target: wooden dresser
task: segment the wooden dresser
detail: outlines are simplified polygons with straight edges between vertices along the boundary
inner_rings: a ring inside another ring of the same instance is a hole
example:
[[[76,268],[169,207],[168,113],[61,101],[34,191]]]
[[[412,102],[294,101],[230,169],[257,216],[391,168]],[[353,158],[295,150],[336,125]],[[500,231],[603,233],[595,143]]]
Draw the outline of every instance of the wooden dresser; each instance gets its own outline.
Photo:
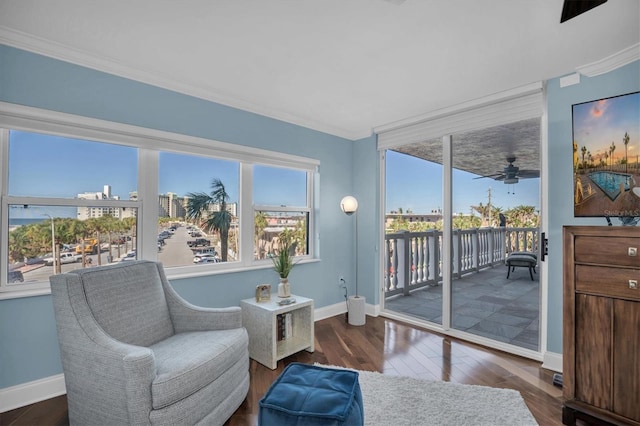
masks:
[[[564,258],[563,371],[563,424],[575,424],[576,419],[586,415],[600,423],[640,425],[640,227],[565,226],[563,230]]]

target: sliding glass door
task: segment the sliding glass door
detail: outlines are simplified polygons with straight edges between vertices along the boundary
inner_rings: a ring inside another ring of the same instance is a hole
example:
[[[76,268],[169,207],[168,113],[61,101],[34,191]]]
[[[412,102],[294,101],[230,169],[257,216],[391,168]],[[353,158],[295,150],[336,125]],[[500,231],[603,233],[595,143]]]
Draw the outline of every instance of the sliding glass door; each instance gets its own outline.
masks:
[[[450,245],[452,250],[451,275],[451,328],[485,338],[527,349],[539,351],[540,290],[537,265],[533,259],[537,257],[540,209],[539,181],[540,159],[540,119],[532,119],[486,129],[453,135],[451,143],[452,185],[452,228]],[[510,271],[505,264],[513,252],[531,254],[531,262],[515,262]]]
[[[540,157],[540,119],[530,119],[491,128],[456,134],[438,139],[396,147],[385,152],[386,202],[384,264],[384,309],[420,321],[457,335],[468,336],[472,340],[490,340],[526,350],[539,351],[540,285],[537,261],[507,270],[506,262],[513,252],[527,252],[533,260],[537,257],[540,209],[539,183]]]

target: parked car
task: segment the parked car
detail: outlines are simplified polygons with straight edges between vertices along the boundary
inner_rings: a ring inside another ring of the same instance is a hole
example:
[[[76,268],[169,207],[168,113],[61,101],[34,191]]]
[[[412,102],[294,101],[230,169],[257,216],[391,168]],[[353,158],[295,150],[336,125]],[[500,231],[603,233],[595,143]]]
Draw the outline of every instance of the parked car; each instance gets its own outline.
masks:
[[[217,263],[221,260],[217,258],[216,255],[208,253],[204,253],[206,254],[199,254],[194,257],[193,262],[194,263]]]
[[[60,264],[66,264],[80,262],[82,258],[81,254],[70,252],[65,253],[60,253]],[[46,266],[52,266],[54,263],[54,259],[52,255],[43,259]]]
[[[24,282],[24,277],[21,271],[9,271],[8,273],[8,277],[7,279],[8,283]]]
[[[119,258],[117,261],[122,262],[136,260],[136,256],[137,256],[136,250],[131,250],[125,255]]]
[[[187,245],[190,247],[207,246],[209,246],[211,244],[210,240],[209,240],[202,238],[198,238],[194,240],[187,241]]]

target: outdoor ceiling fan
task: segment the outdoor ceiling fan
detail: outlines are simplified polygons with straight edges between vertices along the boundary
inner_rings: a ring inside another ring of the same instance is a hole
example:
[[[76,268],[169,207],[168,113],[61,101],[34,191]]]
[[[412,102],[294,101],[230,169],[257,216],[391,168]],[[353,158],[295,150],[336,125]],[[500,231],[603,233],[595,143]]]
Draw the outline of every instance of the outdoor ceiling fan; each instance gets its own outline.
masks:
[[[515,156],[506,157],[506,161],[510,164],[506,165],[503,170],[490,175],[480,176],[473,179],[487,178],[491,178],[498,181],[502,181],[506,184],[514,184],[518,183],[519,179],[536,178],[540,176],[540,172],[537,170],[533,170],[521,169],[513,164],[516,160]]]

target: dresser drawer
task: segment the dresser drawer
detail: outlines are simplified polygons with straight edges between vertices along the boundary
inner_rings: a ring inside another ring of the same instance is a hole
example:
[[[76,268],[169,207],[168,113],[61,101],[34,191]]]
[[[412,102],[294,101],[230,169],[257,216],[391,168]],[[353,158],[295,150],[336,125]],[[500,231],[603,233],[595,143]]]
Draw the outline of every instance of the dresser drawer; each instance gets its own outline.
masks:
[[[611,267],[584,265],[575,265],[575,284],[576,292],[580,292],[625,299],[640,301],[640,270],[636,269],[617,267],[615,268]],[[635,289],[630,287],[630,281],[635,281],[636,285]]]
[[[640,239],[629,237],[593,236],[583,236],[579,235],[575,237],[575,247],[574,258],[576,263],[591,263],[623,266],[640,267]],[[630,248],[635,249],[636,255],[632,257],[629,253]]]

